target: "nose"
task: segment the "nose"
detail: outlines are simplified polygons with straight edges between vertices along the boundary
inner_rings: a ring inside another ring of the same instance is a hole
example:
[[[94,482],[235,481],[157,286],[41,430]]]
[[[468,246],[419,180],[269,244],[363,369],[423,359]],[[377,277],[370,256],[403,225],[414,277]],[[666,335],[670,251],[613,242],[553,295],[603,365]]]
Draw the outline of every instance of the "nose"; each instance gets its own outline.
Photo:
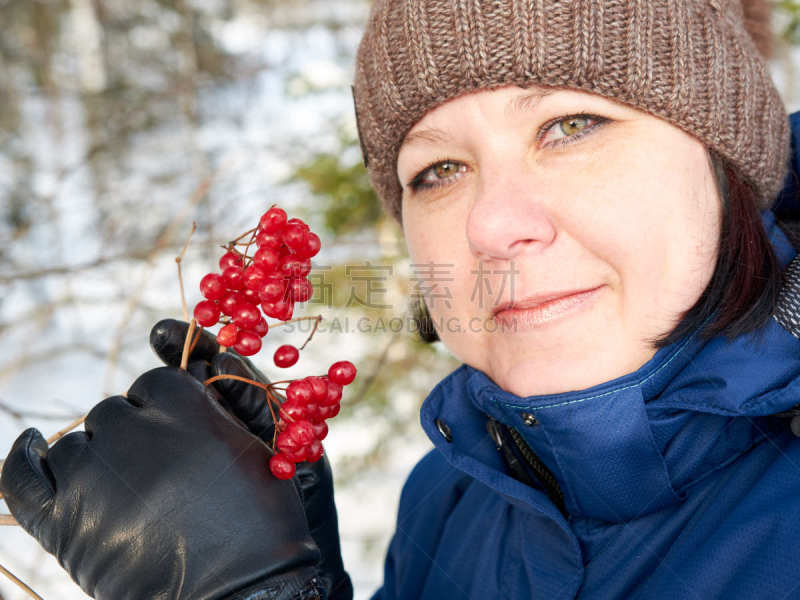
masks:
[[[510,169],[502,168],[499,173],[489,174],[485,171],[481,179],[467,219],[467,236],[470,248],[475,256],[481,260],[510,260],[525,252],[538,251],[548,246],[556,236],[556,229],[552,220],[552,215],[542,195],[546,193],[531,177],[519,172],[509,174]]]

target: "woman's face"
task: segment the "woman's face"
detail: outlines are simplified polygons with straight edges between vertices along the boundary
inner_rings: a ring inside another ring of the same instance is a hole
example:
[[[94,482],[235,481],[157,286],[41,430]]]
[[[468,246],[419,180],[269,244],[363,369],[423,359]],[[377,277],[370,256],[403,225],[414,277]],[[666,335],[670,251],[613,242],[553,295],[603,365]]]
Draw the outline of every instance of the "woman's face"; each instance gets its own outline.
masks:
[[[414,270],[440,338],[457,358],[487,374],[504,389],[521,396],[557,393],[586,388],[637,370],[656,353],[649,341],[670,331],[701,294],[713,274],[721,223],[721,203],[706,149],[699,141],[664,120],[599,96],[574,90],[509,87],[461,96],[429,112],[413,128],[401,146],[397,168],[403,188],[402,205],[403,225]],[[541,302],[554,294],[562,299]]]

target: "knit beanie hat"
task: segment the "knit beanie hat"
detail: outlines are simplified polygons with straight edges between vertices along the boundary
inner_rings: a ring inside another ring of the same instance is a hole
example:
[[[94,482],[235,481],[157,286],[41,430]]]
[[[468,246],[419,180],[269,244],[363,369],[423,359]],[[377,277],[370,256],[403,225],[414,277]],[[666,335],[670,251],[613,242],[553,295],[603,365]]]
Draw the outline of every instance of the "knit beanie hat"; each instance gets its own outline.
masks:
[[[453,98],[470,92],[516,84],[567,87],[598,94],[658,116],[691,134],[733,164],[755,191],[761,209],[770,207],[780,189],[788,167],[789,131],[787,114],[764,61],[770,51],[769,4],[765,0],[375,0],[357,54],[353,92],[363,158],[374,187],[389,213],[400,221],[401,187],[395,171],[399,149],[407,133],[427,112]]]

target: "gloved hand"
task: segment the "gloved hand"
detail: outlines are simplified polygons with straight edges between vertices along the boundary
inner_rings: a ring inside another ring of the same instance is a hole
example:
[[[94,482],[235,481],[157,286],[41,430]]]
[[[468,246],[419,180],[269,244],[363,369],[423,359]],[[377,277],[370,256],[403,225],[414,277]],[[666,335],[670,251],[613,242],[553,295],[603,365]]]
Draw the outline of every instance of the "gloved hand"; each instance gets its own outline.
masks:
[[[17,522],[57,559],[86,593],[100,600],[224,600],[320,598],[315,577],[319,552],[309,532],[296,486],[274,478],[268,470],[269,449],[220,406],[215,390],[205,388],[187,372],[164,366],[146,373],[136,380],[125,396],[110,397],[97,404],[86,417],[85,432],[70,433],[49,448],[37,429],[28,429],[19,436],[5,461],[0,479],[0,490]]]
[[[334,502],[332,474],[327,456],[323,455],[322,459],[313,463],[304,462],[297,464],[297,471],[294,478],[301,492],[310,531],[322,554],[319,574],[327,593],[327,597],[334,600],[350,600],[354,594],[349,576],[344,569],[341,555],[336,507]],[[212,384],[220,393],[223,405],[252,431],[267,443],[271,443],[274,426],[263,390],[243,382],[232,380],[220,380]],[[190,358],[188,371],[202,380],[221,374],[237,375],[265,383],[270,382],[249,360],[231,351],[220,353],[215,337],[207,331],[203,331]],[[171,319],[166,319],[157,323],[151,331],[150,342],[155,352],[166,365],[179,365],[188,323]]]

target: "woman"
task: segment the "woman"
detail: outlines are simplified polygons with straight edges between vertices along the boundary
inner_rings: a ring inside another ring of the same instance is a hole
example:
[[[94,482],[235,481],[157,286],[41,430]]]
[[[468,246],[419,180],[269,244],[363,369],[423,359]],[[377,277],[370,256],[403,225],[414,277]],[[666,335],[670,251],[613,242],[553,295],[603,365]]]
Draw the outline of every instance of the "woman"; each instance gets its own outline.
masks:
[[[783,415],[800,401],[800,330],[793,316],[795,252],[771,211],[788,171],[789,131],[786,115],[750,33],[758,7],[720,0],[495,2],[376,0],[359,51],[354,90],[362,149],[374,185],[390,212],[401,220],[414,263],[450,265],[449,302],[429,300],[429,317],[445,345],[466,364],[439,383],[422,406],[421,422],[436,447],[415,467],[402,493],[397,529],[387,556],[384,584],[374,598],[791,598],[800,594],[800,582],[793,570],[800,523],[800,449]],[[29,429],[15,443],[0,480],[11,510],[89,593],[98,598],[350,598],[353,592],[341,562],[330,478],[326,465],[306,467],[293,488],[268,477],[258,468],[271,428],[261,396],[240,383],[222,382],[206,392],[192,376],[168,367],[142,375],[125,398],[108,398],[91,412],[85,434],[71,434],[48,451],[37,431]],[[198,380],[220,372],[257,376],[248,363],[203,341],[189,370]],[[186,326],[163,321],[150,337],[163,361],[174,366]],[[790,185],[780,197],[785,207],[798,195]]]

